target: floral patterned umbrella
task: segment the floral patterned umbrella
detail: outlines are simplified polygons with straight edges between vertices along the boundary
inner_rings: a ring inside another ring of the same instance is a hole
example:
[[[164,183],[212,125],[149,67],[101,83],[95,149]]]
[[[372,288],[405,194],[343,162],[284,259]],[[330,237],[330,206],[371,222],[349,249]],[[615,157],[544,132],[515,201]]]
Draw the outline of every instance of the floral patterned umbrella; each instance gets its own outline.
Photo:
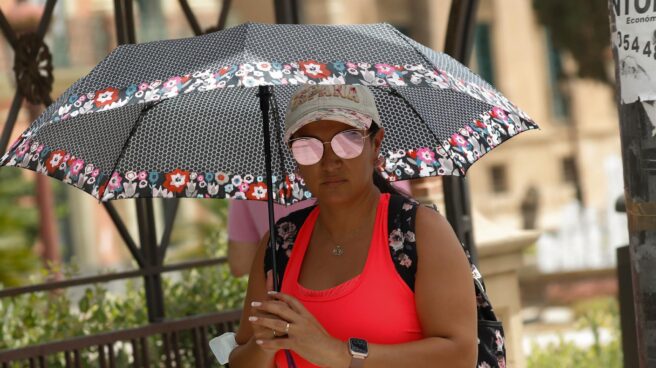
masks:
[[[440,175],[463,175],[474,162],[493,148],[522,131],[538,128],[532,120],[485,81],[448,56],[434,51],[405,36],[388,24],[358,25],[276,25],[247,23],[218,32],[191,38],[119,46],[87,75],[75,83],[30,126],[0,159],[0,165],[27,168],[58,179],[88,192],[100,201],[139,197],[193,197],[267,200],[270,188],[274,202],[288,204],[311,197],[302,179],[294,174],[295,164],[283,140],[284,113],[292,93],[301,84],[364,84],[372,88],[386,134],[382,149],[385,160],[379,171],[390,181]],[[270,145],[271,175],[267,175],[264,144]],[[263,115],[260,104],[264,100],[270,107],[269,112]]]

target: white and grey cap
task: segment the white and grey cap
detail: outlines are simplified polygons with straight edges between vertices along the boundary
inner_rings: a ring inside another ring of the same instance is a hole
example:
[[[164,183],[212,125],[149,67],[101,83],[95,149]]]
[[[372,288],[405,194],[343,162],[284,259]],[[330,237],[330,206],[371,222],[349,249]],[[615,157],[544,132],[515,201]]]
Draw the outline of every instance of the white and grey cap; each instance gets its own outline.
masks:
[[[297,90],[291,98],[287,111],[285,122],[285,141],[289,140],[292,134],[309,123],[322,120],[332,120],[347,124],[359,129],[368,129],[373,122],[382,127],[380,118],[376,107],[373,93],[366,86],[360,85],[305,85]]]

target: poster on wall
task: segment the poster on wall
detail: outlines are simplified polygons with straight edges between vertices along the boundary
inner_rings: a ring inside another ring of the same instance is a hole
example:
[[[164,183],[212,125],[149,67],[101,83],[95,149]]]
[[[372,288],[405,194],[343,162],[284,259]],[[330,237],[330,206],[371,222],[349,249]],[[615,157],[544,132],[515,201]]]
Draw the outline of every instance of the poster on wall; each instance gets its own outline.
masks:
[[[631,103],[637,101],[656,101],[656,0],[641,0],[637,1],[619,0],[611,0],[611,11],[614,12],[616,29],[612,35],[612,45],[618,51],[619,72],[621,83],[621,95],[622,103]]]
[[[618,55],[621,101],[624,104],[640,101],[651,123],[651,137],[656,136],[656,0],[611,0],[611,12],[614,12],[616,27],[612,35],[612,44]]]

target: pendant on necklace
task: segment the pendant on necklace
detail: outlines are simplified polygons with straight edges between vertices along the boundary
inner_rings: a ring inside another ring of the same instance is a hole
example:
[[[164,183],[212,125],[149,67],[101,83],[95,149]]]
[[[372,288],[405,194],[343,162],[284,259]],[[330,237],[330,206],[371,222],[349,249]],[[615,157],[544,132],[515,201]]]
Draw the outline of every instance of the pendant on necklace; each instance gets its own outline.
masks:
[[[336,247],[332,249],[332,254],[336,256],[339,256],[343,255],[344,251],[342,247],[340,245],[336,245]]]

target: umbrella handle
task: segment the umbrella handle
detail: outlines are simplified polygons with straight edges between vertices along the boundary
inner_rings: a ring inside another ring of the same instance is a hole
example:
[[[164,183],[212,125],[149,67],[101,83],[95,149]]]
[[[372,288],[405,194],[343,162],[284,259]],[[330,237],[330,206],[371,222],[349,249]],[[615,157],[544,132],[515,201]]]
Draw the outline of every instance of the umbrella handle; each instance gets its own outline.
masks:
[[[272,160],[271,148],[270,121],[269,116],[271,92],[270,86],[258,86],[258,95],[260,102],[260,108],[262,115],[264,143],[265,155],[266,179],[269,228],[269,245],[272,250],[273,282],[273,287],[275,291],[279,291],[280,287],[278,277],[276,259],[277,261],[276,250],[276,238],[274,212],[273,199]]]

